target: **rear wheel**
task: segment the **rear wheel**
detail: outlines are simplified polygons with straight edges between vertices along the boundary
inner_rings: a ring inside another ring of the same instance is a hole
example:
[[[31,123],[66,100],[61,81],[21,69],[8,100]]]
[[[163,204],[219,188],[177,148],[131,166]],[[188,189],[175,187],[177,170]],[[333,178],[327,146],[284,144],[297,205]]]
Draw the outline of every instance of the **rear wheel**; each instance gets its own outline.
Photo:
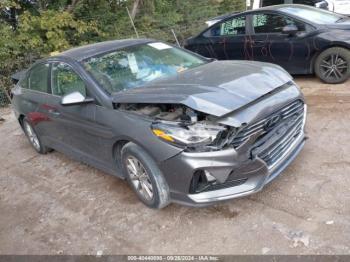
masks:
[[[137,145],[130,142],[123,147],[121,153],[123,171],[129,184],[135,192],[140,200],[148,207],[159,209],[164,207],[169,204],[169,189],[162,173],[155,162],[147,152]]]
[[[33,126],[30,124],[26,118],[24,118],[23,121],[23,127],[25,134],[27,137],[30,143],[37,152],[41,154],[45,154],[48,152],[48,148],[43,145]]]
[[[323,81],[327,83],[335,84],[345,82],[349,78],[350,74],[350,50],[343,48],[338,47],[334,47],[326,50],[321,53],[317,58],[315,62],[315,72],[318,77]]]

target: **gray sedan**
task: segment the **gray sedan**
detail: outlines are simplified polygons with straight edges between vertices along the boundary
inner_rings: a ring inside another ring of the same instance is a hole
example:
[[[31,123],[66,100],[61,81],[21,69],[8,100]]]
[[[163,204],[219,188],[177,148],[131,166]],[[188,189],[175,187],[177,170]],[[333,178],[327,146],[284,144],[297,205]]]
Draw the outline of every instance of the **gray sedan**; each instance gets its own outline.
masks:
[[[151,208],[162,208],[172,202],[198,206],[243,196],[259,191],[269,182],[279,175],[301,150],[305,140],[304,131],[306,108],[302,94],[288,73],[278,66],[266,63],[245,61],[215,61],[159,41],[144,39],[102,42],[73,49],[37,62],[21,76],[12,91],[14,110],[20,124],[33,147],[39,153],[44,154],[53,149],[121,178],[126,179],[141,201]]]

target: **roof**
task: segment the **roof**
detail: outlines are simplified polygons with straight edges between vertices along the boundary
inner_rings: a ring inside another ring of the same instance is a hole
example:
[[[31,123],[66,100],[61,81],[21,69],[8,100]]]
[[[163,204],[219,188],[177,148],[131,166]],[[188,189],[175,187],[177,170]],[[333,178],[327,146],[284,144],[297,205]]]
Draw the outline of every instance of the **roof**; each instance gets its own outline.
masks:
[[[269,10],[278,10],[282,8],[289,7],[297,8],[296,7],[307,9],[312,9],[316,8],[308,5],[298,4],[278,4],[280,5],[275,5],[267,6],[252,10],[251,11]]]
[[[147,43],[155,40],[147,39],[125,39],[123,40],[115,40],[96,43],[70,49],[66,51],[60,53],[58,56],[63,56],[71,58],[80,61],[90,57],[108,52],[122,48],[139,44]]]
[[[240,12],[234,12],[226,14],[225,14],[211,18],[206,21],[221,20],[231,16],[235,14],[242,13]]]
[[[258,9],[248,10],[240,12],[234,12],[230,13],[208,19],[207,21],[218,20],[222,20],[229,17],[242,14],[247,14],[252,13],[257,11],[261,11],[268,10],[266,11],[273,10],[278,10],[285,7],[298,7],[307,8],[309,9],[314,7],[298,4],[281,4],[279,5],[272,5],[259,8]]]

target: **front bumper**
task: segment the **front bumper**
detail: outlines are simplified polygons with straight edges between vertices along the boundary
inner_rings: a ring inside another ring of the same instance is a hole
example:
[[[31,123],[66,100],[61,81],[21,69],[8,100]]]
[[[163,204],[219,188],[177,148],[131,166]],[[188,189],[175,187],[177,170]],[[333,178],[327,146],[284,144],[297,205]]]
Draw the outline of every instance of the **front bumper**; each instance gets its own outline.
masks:
[[[250,149],[246,150],[246,154],[238,153],[233,149],[229,149],[220,151],[199,153],[190,153],[184,152],[164,162],[161,167],[170,186],[171,196],[172,201],[183,204],[193,206],[205,206],[217,202],[249,195],[259,191],[267,184],[277,177],[296,157],[303,147],[305,143],[305,139],[304,129],[306,113],[306,106],[302,127],[302,131],[292,141],[280,157],[272,165],[268,166],[265,161],[257,155],[252,158]],[[216,178],[219,184],[224,183],[231,177],[236,181],[242,181],[241,183],[237,183],[232,186],[219,189],[190,194],[189,187],[192,178],[196,170],[206,170]]]
[[[174,202],[192,206],[205,206],[209,204],[217,202],[245,196],[255,193],[263,189],[263,187],[274,179],[294,160],[305,144],[305,137],[303,133],[293,144],[283,158],[280,159],[279,163],[275,165],[273,169],[269,169],[262,159],[257,158],[244,164],[240,167],[232,163],[230,167],[226,166],[225,163],[215,164],[210,167],[211,171],[215,169],[226,172],[235,169],[231,167],[236,167],[239,172],[239,177],[244,177],[248,176],[248,179],[244,183],[240,185],[222,189],[194,194],[186,194],[181,192],[171,191],[171,200]],[[252,166],[256,167],[253,170],[246,168]],[[196,168],[194,168],[189,172],[193,173]],[[193,158],[192,161],[187,162],[188,164],[193,163]],[[185,171],[188,167],[188,166],[182,170]],[[206,158],[202,161],[208,161]]]
[[[305,140],[304,136],[300,136],[300,138],[295,143],[295,144],[280,162],[273,169],[263,168],[256,170],[256,174],[250,178],[243,184],[239,186],[224,189],[215,191],[206,192],[198,194],[187,195],[188,198],[195,203],[207,203],[221,201],[241,197],[255,193],[261,190],[264,186],[270,182],[275,178],[294,160],[305,144]]]

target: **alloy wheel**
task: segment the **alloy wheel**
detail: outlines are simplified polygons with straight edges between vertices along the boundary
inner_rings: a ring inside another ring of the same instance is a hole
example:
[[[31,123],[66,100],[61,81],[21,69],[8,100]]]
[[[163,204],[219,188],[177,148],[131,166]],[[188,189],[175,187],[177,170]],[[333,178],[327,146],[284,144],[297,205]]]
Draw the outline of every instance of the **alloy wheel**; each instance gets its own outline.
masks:
[[[336,80],[338,79],[342,79],[347,72],[349,66],[347,60],[338,54],[331,54],[327,56],[321,61],[320,67],[322,75],[327,79],[332,79]]]
[[[35,132],[31,126],[26,122],[24,122],[24,127],[27,135],[30,142],[34,147],[36,149],[39,151],[40,149],[40,143],[38,138]]]
[[[127,165],[126,163],[128,173],[131,181],[134,187],[138,192],[145,200],[149,201],[153,199],[154,193],[152,183],[150,178],[147,172],[142,164],[139,160],[132,156],[128,156],[127,159]]]

